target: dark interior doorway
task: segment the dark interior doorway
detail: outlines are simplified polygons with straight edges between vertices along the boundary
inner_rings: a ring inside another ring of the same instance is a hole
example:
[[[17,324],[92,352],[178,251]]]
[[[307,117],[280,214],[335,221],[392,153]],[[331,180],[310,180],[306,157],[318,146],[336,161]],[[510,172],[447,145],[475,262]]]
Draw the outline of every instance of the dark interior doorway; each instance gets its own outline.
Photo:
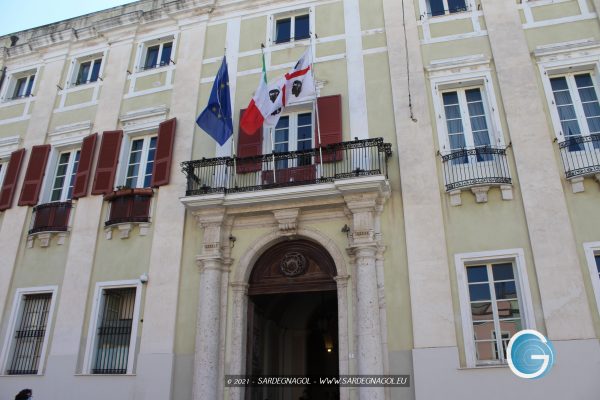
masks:
[[[333,278],[336,273],[335,264],[326,250],[318,244],[307,240],[295,240],[280,243],[267,250],[258,260],[250,276],[248,294],[246,371],[248,375],[261,376],[299,376],[303,377],[334,376],[339,375],[337,286]],[[339,399],[339,387],[312,384],[304,386],[255,386],[246,388],[246,400],[322,400]]]

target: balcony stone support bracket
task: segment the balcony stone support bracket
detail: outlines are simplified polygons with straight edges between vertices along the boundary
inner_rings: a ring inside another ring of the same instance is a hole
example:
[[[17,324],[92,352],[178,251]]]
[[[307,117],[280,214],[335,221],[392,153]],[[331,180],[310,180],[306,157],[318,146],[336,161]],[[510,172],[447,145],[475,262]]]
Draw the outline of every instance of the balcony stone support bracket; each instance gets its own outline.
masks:
[[[139,231],[139,236],[147,236],[151,227],[151,223],[146,222],[142,223],[136,222],[130,222],[124,223],[110,225],[104,228],[106,240],[112,240],[113,236],[113,231],[116,229],[118,232],[118,237],[121,239],[126,239],[130,237],[134,227],[138,225]]]
[[[37,239],[41,248],[46,248],[50,246],[52,242],[52,238],[55,237],[57,238],[56,245],[63,245],[69,232],[38,232],[40,233],[29,234],[27,240],[27,248],[34,248],[34,243]]]
[[[575,193],[580,193],[585,191],[584,184],[584,177],[575,177],[570,179],[569,180],[569,181],[571,185],[572,193],[577,194]]]
[[[475,195],[475,199],[477,203],[486,203],[488,200],[488,193],[491,187],[492,186],[487,185],[485,186],[476,186],[470,188],[471,192]],[[462,200],[461,195],[462,191],[461,189],[458,189],[447,192],[450,198],[450,202],[451,206],[462,206]],[[512,185],[507,184],[505,185],[499,185],[502,200],[513,200],[514,198]]]

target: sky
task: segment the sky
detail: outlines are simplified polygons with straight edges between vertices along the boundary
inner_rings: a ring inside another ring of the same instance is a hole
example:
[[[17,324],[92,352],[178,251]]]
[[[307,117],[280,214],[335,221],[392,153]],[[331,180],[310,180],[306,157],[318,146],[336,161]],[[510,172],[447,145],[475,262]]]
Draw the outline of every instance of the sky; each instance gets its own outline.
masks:
[[[0,0],[0,36],[52,23],[116,6],[133,2],[132,0]]]

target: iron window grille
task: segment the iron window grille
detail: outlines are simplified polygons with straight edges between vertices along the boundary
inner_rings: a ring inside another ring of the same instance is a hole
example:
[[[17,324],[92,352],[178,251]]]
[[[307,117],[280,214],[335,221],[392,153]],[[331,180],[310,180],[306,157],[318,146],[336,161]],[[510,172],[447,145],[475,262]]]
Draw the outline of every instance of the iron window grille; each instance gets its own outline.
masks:
[[[45,337],[52,294],[50,293],[44,293],[40,294],[30,294],[24,295],[22,302],[22,308],[14,335],[12,352],[6,373],[9,375],[30,375],[37,374]]]
[[[484,147],[468,148],[456,150],[441,156],[445,180],[445,188],[447,192],[467,187],[482,185],[494,184],[498,185],[505,184],[511,184],[512,180],[510,175],[506,153],[506,148],[501,148],[489,146],[482,146]]]
[[[64,202],[54,202],[38,205],[33,208],[32,221],[31,227],[29,231],[29,235],[40,232],[64,232],[68,230],[70,214],[72,207],[71,201]]]
[[[600,173],[600,134],[593,134],[588,136],[573,136],[564,140],[563,142],[559,143],[559,149],[565,173],[566,179],[596,174]]]
[[[136,293],[136,288],[132,287],[127,288],[109,289],[104,289],[102,295],[101,310],[99,314],[99,321],[96,334],[96,341],[95,352],[92,370],[92,374],[126,374],[127,370],[134,314]]]

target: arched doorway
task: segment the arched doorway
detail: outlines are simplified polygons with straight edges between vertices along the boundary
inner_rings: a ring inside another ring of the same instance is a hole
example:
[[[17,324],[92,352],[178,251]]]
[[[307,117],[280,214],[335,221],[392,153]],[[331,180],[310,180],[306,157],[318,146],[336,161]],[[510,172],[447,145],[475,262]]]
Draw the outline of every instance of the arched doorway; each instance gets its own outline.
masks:
[[[339,374],[338,317],[338,306],[335,262],[330,255],[320,244],[307,240],[295,240],[278,243],[262,254],[255,264],[249,279],[248,296],[246,371],[248,375],[285,376],[335,376]],[[264,386],[247,388],[245,398],[249,400],[339,399],[339,388],[316,385],[302,386]]]

